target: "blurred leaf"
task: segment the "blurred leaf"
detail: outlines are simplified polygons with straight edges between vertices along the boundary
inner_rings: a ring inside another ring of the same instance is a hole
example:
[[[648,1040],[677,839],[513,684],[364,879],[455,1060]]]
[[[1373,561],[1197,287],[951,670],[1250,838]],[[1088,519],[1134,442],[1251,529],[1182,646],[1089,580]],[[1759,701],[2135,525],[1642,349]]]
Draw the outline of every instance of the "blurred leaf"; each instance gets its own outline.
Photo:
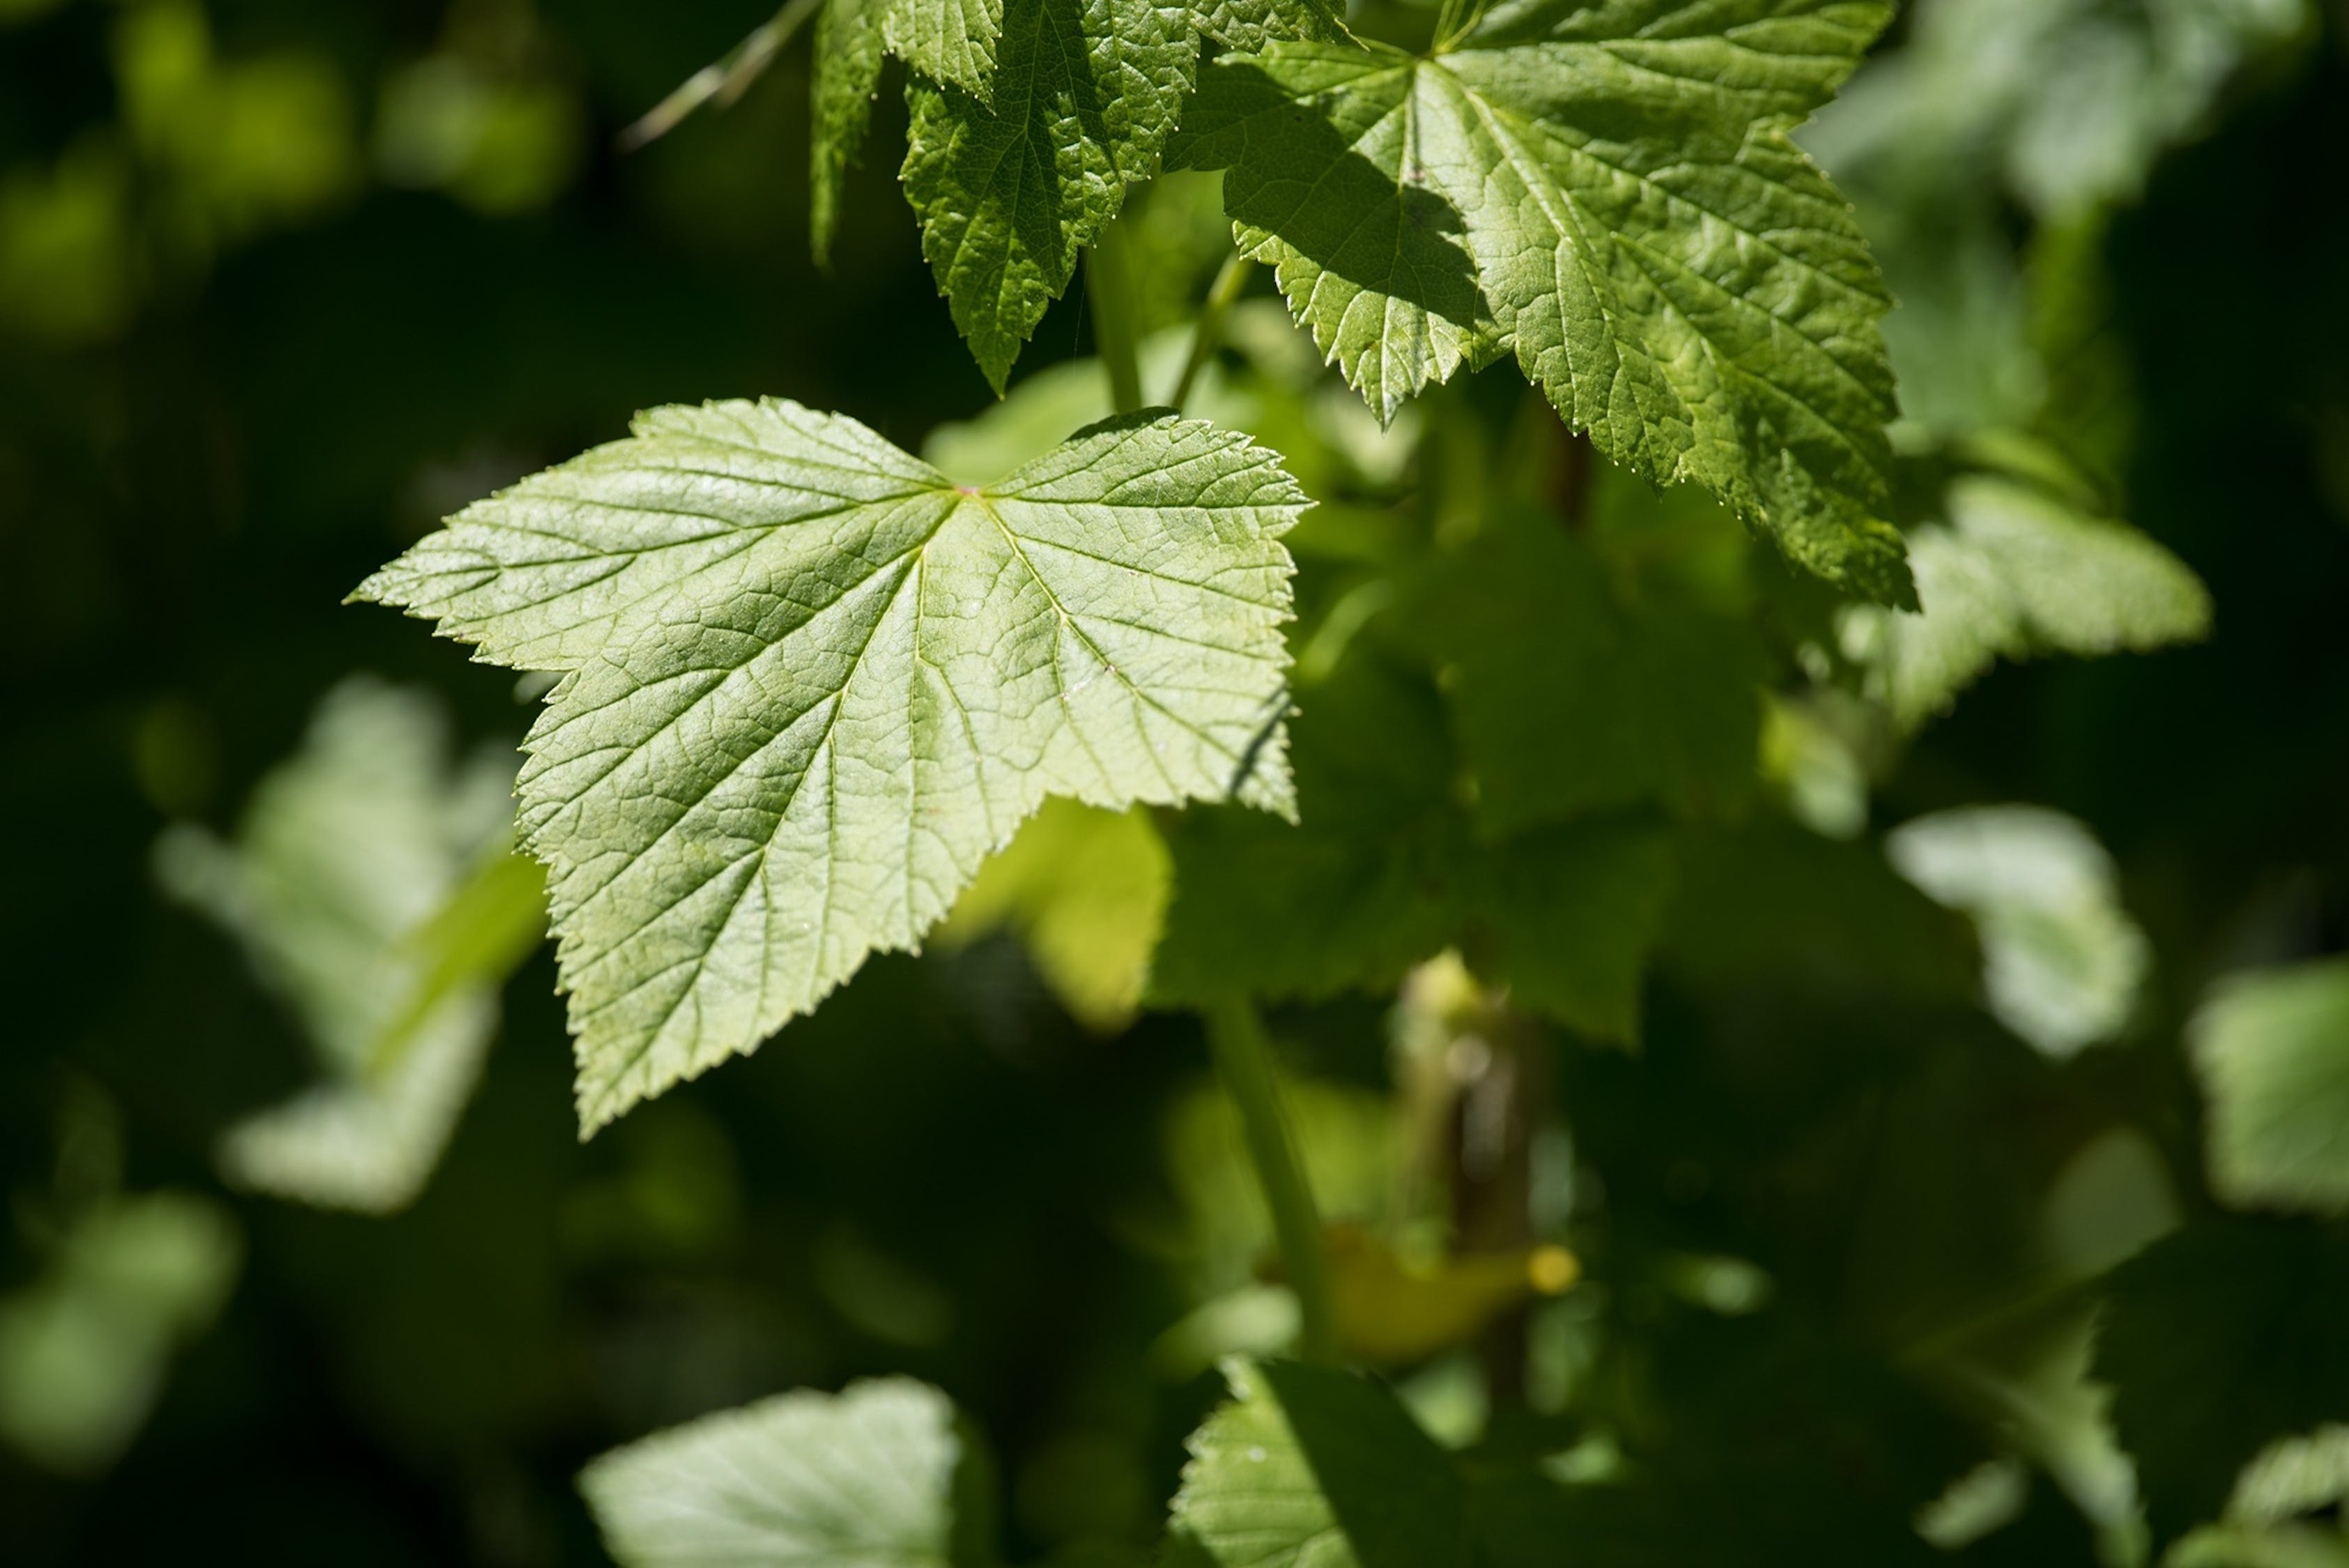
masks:
[[[2213,1191],[2233,1207],[2295,1209],[2334,1214],[2349,1205],[2349,960],[2229,976],[2215,985],[2190,1025],[2189,1044],[2208,1105],[2206,1129],[2209,1179]]]
[[[1204,1085],[1177,1100],[1168,1110],[1163,1133],[1167,1176],[1181,1207],[1185,1231],[1179,1243],[1204,1293],[1227,1292],[1250,1280],[1275,1239],[1271,1218],[1246,1149],[1237,1110],[1220,1086]],[[1316,1079],[1283,1076],[1280,1092],[1299,1160],[1320,1212],[1334,1222],[1370,1222],[1383,1217],[1395,1187],[1399,1132],[1393,1106],[1381,1094]]]
[[[1649,960],[1661,938],[1673,890],[1675,864],[1670,836],[1661,826],[1635,818],[1606,818],[1533,830],[1485,851],[1468,930],[1476,964],[1491,981],[1507,986],[1510,1002],[1597,1039],[1630,1045],[1639,1038],[1641,993]]]
[[[260,976],[283,994],[317,1049],[322,1081],[282,1105],[243,1119],[224,1134],[217,1153],[223,1174],[235,1184],[312,1203],[382,1213],[406,1207],[427,1181],[471,1091],[498,1023],[498,988],[539,943],[544,924],[537,869],[505,852],[501,761],[450,772],[443,718],[429,697],[355,677],[323,698],[303,750],[258,785],[233,848],[187,824],[170,830],[156,846],[156,874],[170,892],[212,915],[241,940]]]
[[[1406,671],[1369,655],[1350,659],[1309,694],[1291,726],[1300,821],[1292,826],[1251,812],[1193,809],[1165,826],[1174,867],[1174,892],[1148,986],[1153,1000],[1185,1003],[1237,990],[1267,997],[1324,996],[1359,986],[1384,986],[1450,942],[1458,830],[1445,816],[1447,747],[1437,695]]]
[[[347,91],[331,60],[321,53],[292,49],[233,60],[217,59],[204,12],[193,0],[151,0],[128,9],[116,28],[115,55],[124,121],[140,151],[176,180],[181,240],[198,251],[305,214],[349,189],[359,171]]]
[[[35,1282],[0,1300],[0,1438],[41,1464],[74,1475],[92,1475],[109,1467],[131,1442],[159,1397],[171,1355],[208,1326],[227,1299],[241,1262],[242,1242],[235,1222],[218,1203],[193,1195],[164,1191],[108,1198],[72,1220],[47,1267]]]
[[[1166,1565],[1216,1564],[1230,1568],[1464,1568],[1470,1558],[1466,1494],[1449,1460],[1387,1390],[1358,1375],[1292,1363],[1233,1364],[1226,1372],[1234,1397],[1190,1438],[1190,1459],[1173,1503]]]
[[[1113,814],[1063,798],[1048,801],[1003,849],[988,858],[933,940],[952,947],[1006,925],[1019,931],[1043,977],[1072,1016],[1097,1033],[1112,1033],[1131,1021],[1141,998],[1145,975],[1164,922],[1170,873],[1167,851],[1147,815],[1137,809]]]
[[[1300,320],[1383,419],[1421,389],[1506,347],[1572,427],[1653,483],[1701,482],[1799,565],[1852,591],[1897,604],[1910,594],[1898,535],[1884,520],[1891,382],[1877,323],[1890,303],[1846,203],[1786,136],[1842,82],[1889,14],[1877,4],[1765,0],[1692,8],[1666,0],[1589,7],[1538,3],[1478,10],[1424,58],[1386,47],[1288,46],[1219,60],[1205,76],[1169,162],[1226,169],[1226,199],[1245,252],[1270,263]]]
[[[1847,607],[1839,624],[1845,653],[1867,671],[1868,689],[1889,708],[1897,723],[1910,730],[1950,708],[1958,694],[2002,659],[2020,659],[2051,652],[2094,656],[2199,639],[2209,628],[2209,598],[2194,574],[2162,546],[2123,524],[2088,517],[2046,493],[1996,478],[1976,475],[1953,482],[1945,496],[1946,520],[1914,530],[1909,545],[1922,614],[1901,614],[1869,606]]]
[[[2163,1568],[2349,1568],[2349,1542],[2337,1529],[2322,1526],[2220,1524],[2199,1528],[2177,1542],[2162,1559]]]
[[[2060,1059],[2116,1035],[2127,1021],[2151,962],[2150,943],[2119,903],[2116,871],[2108,855],[2085,826],[2058,813],[2027,805],[1960,808],[1913,819],[1887,836],[1886,852],[1899,874],[1938,902],[1972,916],[1983,945],[1982,985],[1988,1007],[2002,1023],[2044,1054]]]
[[[0,176],[0,320],[41,338],[67,343],[104,339],[122,328],[138,303],[141,281],[131,246],[130,172],[119,147],[103,136],[83,140],[66,153],[51,171],[19,164]]]
[[[2339,1333],[2339,1303],[2349,1297],[2349,1251],[2338,1238],[2304,1222],[2220,1219],[2199,1221],[2163,1241],[2114,1272],[2095,1356],[2095,1376],[2115,1388],[2114,1416],[2122,1443],[2134,1459],[2156,1536],[2171,1539],[2195,1523],[2216,1517],[2246,1465],[2275,1438],[2349,1419],[2349,1342]]]
[[[2270,1445],[2242,1469],[2227,1509],[2230,1518],[2264,1522],[2282,1521],[2334,1507],[2349,1501],[2349,1427],[2330,1424],[2306,1435],[2281,1438]]]
[[[2313,20],[2306,0],[2178,0],[2117,8],[2091,0],[1929,0],[1919,7],[1909,43],[1864,72],[1806,140],[1841,177],[1868,180],[1869,161],[1920,169],[1953,155],[1983,157],[2042,217],[2070,217],[2095,204],[2136,196],[2158,153],[2197,130],[2218,94],[2247,62],[2294,36]]]
[[[1637,1037],[1641,981],[1669,901],[1673,863],[1663,829],[1640,816],[1608,815],[1522,832],[1487,846],[1475,841],[1467,815],[1452,804],[1443,711],[1425,680],[1366,650],[1306,693],[1292,730],[1300,821],[1292,825],[1235,810],[1192,811],[1166,826],[1174,888],[1149,982],[1149,996],[1163,1002],[1194,1002],[1236,987],[1270,997],[1317,997],[1394,984],[1410,967],[1454,944],[1464,945],[1491,982],[1508,984],[1525,1005],[1594,1036],[1627,1043]]]
[[[590,1133],[636,1103],[756,1044],[853,973],[871,951],[914,947],[1014,827],[1052,793],[1107,806],[1233,796],[1275,810],[1290,804],[1281,729],[1289,563],[1278,540],[1306,503],[1269,452],[1202,423],[1142,417],[1094,426],[988,491],[962,489],[853,421],[774,400],[652,410],[616,441],[469,509],[362,587],[357,596],[407,607],[511,666],[568,670],[533,731],[521,783],[524,842],[549,865],[554,922],[578,1044],[580,1123]]]
[[[580,109],[572,93],[551,82],[502,78],[460,56],[446,53],[421,59],[391,77],[384,85],[375,126],[375,161],[388,183],[443,190],[484,213],[503,213],[536,209],[553,199],[572,177],[585,136]]]
[[[1409,606],[1413,640],[1443,668],[1466,762],[1476,781],[1479,826],[1495,836],[1598,809],[1653,803],[1691,815],[1726,813],[1750,794],[1757,771],[1764,659],[1751,628],[1725,618],[1621,602],[1595,556],[1547,517],[1516,516],[1495,522],[1429,573]]]
[[[951,1402],[934,1387],[900,1378],[860,1382],[834,1396],[800,1390],[701,1418],[600,1456],[578,1478],[611,1554],[624,1568],[713,1568],[743,1563],[824,1564],[828,1568],[972,1568],[991,1559],[969,1546],[957,1474],[970,1462]]]

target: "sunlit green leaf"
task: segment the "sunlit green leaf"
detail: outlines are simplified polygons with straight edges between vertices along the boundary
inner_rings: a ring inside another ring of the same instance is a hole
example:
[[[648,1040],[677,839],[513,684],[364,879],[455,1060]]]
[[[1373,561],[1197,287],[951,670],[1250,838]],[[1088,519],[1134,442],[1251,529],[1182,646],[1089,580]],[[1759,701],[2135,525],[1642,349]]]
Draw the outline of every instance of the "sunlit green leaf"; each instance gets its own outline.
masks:
[[[1870,687],[1903,727],[1913,728],[1940,711],[1997,661],[2059,652],[2085,656],[2147,649],[2201,638],[2209,628],[2209,598],[2196,576],[2164,547],[2123,524],[2085,516],[2049,495],[2006,480],[1979,476],[1957,480],[1946,493],[1946,522],[1919,528],[1910,535],[1910,559],[1923,613],[1908,615],[1871,606],[1848,607],[1840,624],[1845,652],[1866,669]]]
[[[610,1552],[622,1568],[722,1568],[750,1563],[831,1568],[955,1568],[971,1559],[957,1544],[957,1473],[967,1459],[952,1404],[935,1388],[905,1378],[856,1383],[837,1396],[798,1391],[701,1418],[598,1457],[578,1478]]]
[[[1877,0],[1622,0],[1599,5],[1526,0],[1484,9],[1472,29],[1420,57],[1381,47],[1275,46],[1257,57],[1228,57],[1208,72],[1169,161],[1227,169],[1226,196],[1244,250],[1273,264],[1300,322],[1383,416],[1423,386],[1506,348],[1572,426],[1654,483],[1702,483],[1806,569],[1874,598],[1905,603],[1910,595],[1899,535],[1884,519],[1891,379],[1878,324],[1889,302],[1847,203],[1786,135],[1834,92],[1889,14]]]
[[[1984,1000],[2000,1021],[2048,1056],[2063,1057],[2116,1034],[2127,1022],[2151,961],[2150,944],[2118,900],[2117,874],[2110,857],[2085,826],[2060,813],[2027,806],[1963,807],[1913,819],[1888,836],[1886,851],[1899,874],[1938,901],[1971,916],[1982,939]]]
[[[506,853],[502,842],[510,813],[503,755],[483,755],[460,773],[450,768],[443,718],[429,698],[358,678],[327,694],[303,749],[258,786],[233,847],[189,825],[172,829],[157,846],[157,872],[168,889],[212,915],[242,940],[261,977],[283,994],[316,1048],[322,1076],[312,1087],[229,1128],[218,1150],[222,1173],[240,1186],[323,1205],[386,1213],[411,1202],[429,1176],[472,1089],[499,1019],[498,987],[540,941],[544,919],[536,869]]]
[[[1000,926],[1018,930],[1045,981],[1073,1016],[1097,1032],[1112,1033],[1132,1019],[1163,923],[1169,880],[1168,853],[1147,816],[1137,810],[1113,814],[1065,799],[1048,802],[1005,848],[986,861],[937,933],[939,942],[957,943]]]
[[[1226,1372],[1234,1398],[1194,1434],[1171,1521],[1170,1565],[1214,1564],[1220,1568],[1464,1568],[1470,1559],[1466,1495],[1448,1457],[1417,1426],[1391,1392],[1356,1375],[1290,1363],[1236,1365]]]
[[[1108,806],[1230,797],[1281,810],[1290,802],[1282,734],[1288,560],[1278,540],[1306,503],[1269,452],[1201,423],[1143,417],[1098,425],[986,490],[963,489],[853,421],[772,400],[658,410],[639,417],[636,432],[471,508],[363,586],[359,596],[409,607],[506,664],[566,671],[532,733],[520,785],[523,839],[549,867],[554,923],[578,1044],[580,1118],[590,1131],[635,1103],[758,1043],[852,974],[872,950],[911,948],[1048,793]]]

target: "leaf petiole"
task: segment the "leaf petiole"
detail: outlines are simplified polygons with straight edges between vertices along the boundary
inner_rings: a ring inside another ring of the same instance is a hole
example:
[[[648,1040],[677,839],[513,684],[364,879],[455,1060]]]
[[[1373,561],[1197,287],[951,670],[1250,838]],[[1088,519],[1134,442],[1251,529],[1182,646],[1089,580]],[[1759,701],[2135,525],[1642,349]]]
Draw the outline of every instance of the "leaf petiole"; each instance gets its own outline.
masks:
[[[1130,241],[1121,225],[1112,222],[1086,252],[1086,282],[1097,348],[1109,377],[1113,411],[1119,415],[1134,412],[1143,406],[1140,370],[1138,305],[1128,248]]]
[[[616,140],[621,151],[636,151],[668,132],[700,107],[713,99],[722,108],[731,106],[767,68],[788,42],[816,13],[823,0],[788,0],[777,13],[721,57],[694,73],[643,116],[622,130]]]
[[[1179,411],[1185,407],[1204,368],[1220,345],[1224,325],[1229,310],[1244,288],[1256,265],[1251,258],[1237,252],[1226,258],[1211,285],[1201,308],[1187,358],[1168,403]]]
[[[1262,1022],[1253,1002],[1232,996],[1215,1002],[1206,1012],[1208,1039],[1220,1077],[1237,1111],[1250,1158],[1269,1208],[1288,1281],[1298,1299],[1300,1312],[1299,1352],[1304,1359],[1330,1364],[1337,1359],[1330,1277],[1318,1210],[1282,1105]]]

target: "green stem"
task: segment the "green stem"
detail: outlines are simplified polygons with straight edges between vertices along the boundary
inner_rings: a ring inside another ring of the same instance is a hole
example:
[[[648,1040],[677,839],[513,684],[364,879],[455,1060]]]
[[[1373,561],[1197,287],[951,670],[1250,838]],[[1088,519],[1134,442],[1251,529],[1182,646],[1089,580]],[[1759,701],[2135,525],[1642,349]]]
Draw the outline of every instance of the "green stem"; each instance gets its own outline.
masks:
[[[1114,221],[1086,253],[1087,284],[1097,349],[1108,373],[1114,413],[1130,414],[1143,406],[1140,370],[1138,311],[1125,231]]]
[[[1252,1002],[1238,997],[1216,1002],[1206,1012],[1207,1035],[1224,1085],[1238,1112],[1248,1151],[1272,1217],[1284,1267],[1300,1307],[1300,1353],[1306,1359],[1326,1363],[1337,1360],[1329,1271],[1318,1212],[1283,1109],[1263,1023]]]
[[[788,0],[771,19],[755,29],[724,57],[696,72],[647,113],[624,130],[616,140],[622,151],[634,151],[664,135],[704,104],[715,99],[721,108],[730,106],[769,66],[785,45],[817,11],[823,0]]]
[[[1219,346],[1227,312],[1244,288],[1255,264],[1247,256],[1235,253],[1226,260],[1214,280],[1203,304],[1186,360],[1170,401],[1178,411],[1185,407],[1198,378]]]

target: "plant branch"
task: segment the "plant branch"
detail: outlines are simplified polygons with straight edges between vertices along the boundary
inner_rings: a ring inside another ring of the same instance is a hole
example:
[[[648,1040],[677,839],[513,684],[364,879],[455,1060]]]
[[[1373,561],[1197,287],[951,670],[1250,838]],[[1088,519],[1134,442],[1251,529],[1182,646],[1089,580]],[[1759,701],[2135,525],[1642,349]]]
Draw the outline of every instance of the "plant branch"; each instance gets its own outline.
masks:
[[[1113,411],[1119,414],[1133,413],[1143,406],[1140,369],[1138,306],[1128,250],[1130,240],[1123,225],[1113,221],[1088,251],[1086,258],[1087,286],[1097,350],[1108,372]]]
[[[1336,1360],[1330,1276],[1319,1214],[1282,1106],[1263,1023],[1253,1003],[1242,997],[1218,1002],[1206,1011],[1207,1035],[1223,1083],[1237,1110],[1249,1155],[1271,1213],[1286,1273],[1299,1301],[1301,1314],[1300,1352],[1306,1359],[1325,1363]]]
[[[778,12],[720,58],[693,74],[645,115],[622,130],[616,140],[621,151],[635,151],[663,136],[703,105],[714,99],[721,108],[730,106],[771,63],[781,49],[819,8],[823,0],[788,0]]]
[[[1186,360],[1169,401],[1179,412],[1186,406],[1196,381],[1221,342],[1226,318],[1254,269],[1255,262],[1237,252],[1226,259],[1214,280],[1202,306]]]

